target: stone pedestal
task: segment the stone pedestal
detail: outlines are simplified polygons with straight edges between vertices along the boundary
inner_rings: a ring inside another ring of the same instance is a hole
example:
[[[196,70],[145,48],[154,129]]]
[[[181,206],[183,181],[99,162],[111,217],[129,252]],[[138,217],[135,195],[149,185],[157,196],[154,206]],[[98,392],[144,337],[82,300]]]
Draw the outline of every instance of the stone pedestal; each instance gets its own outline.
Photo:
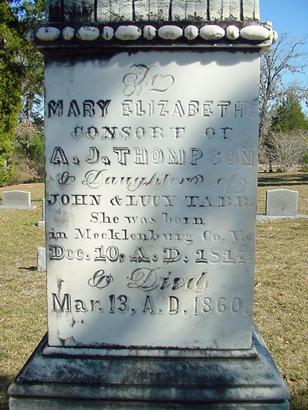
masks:
[[[257,330],[254,330],[252,348],[244,351],[233,350],[225,351],[197,350],[176,351],[168,350],[142,350],[138,356],[138,350],[114,350],[107,353],[98,349],[89,349],[83,352],[72,348],[69,355],[61,353],[61,348],[53,352],[44,351],[47,339],[45,337],[18,376],[15,383],[9,389],[11,410],[32,410],[131,409],[163,410],[178,409],[260,409],[279,410],[288,409],[288,392],[285,384]]]

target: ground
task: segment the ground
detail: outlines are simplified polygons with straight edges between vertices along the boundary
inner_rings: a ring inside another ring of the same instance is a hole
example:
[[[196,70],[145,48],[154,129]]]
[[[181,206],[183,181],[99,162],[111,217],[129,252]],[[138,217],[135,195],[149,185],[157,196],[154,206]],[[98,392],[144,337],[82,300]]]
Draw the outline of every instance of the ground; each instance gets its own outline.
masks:
[[[292,397],[292,408],[298,410],[306,410],[308,406],[307,381],[307,371],[308,367],[305,341],[305,331],[307,327],[307,319],[305,315],[307,288],[307,254],[308,220],[285,220],[272,222],[261,222],[257,224],[257,242],[254,313],[258,327],[289,387]],[[0,410],[7,409],[6,390],[46,331],[45,274],[36,271],[36,248],[44,245],[44,230],[35,225],[41,218],[41,207],[44,188],[43,184],[26,184],[7,188],[0,188],[0,192],[9,189],[31,190],[33,203],[37,208],[27,211],[9,210],[0,210]],[[266,189],[286,188],[298,191],[300,199],[298,212],[308,214],[308,173],[282,174],[259,174],[258,201],[258,213],[264,213],[264,201]]]

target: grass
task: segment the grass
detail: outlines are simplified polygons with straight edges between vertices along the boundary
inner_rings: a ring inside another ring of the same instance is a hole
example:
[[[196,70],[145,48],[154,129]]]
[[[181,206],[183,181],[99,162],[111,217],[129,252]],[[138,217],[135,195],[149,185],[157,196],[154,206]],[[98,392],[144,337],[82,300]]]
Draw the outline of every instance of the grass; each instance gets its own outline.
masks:
[[[305,341],[305,330],[307,326],[305,298],[307,294],[307,244],[308,220],[284,220],[272,222],[261,222],[257,224],[257,260],[255,286],[255,298],[254,309],[256,322],[267,344],[289,387],[292,397],[291,405],[294,410],[306,410],[308,406],[307,383],[307,372],[308,368]],[[43,184],[27,184],[17,188],[31,191],[34,204],[38,208],[28,211],[0,211],[0,410],[7,409],[6,388],[13,380],[46,331],[45,275],[36,271],[36,248],[44,244],[43,230],[35,226],[36,222],[41,219],[41,200],[43,196]],[[264,201],[266,189],[286,188],[298,191],[300,196],[300,212],[308,214],[308,174],[260,174],[258,193],[258,213],[264,213]]]
[[[24,211],[16,210],[0,210],[0,409],[5,409],[7,400],[5,393],[7,386],[14,378],[46,330],[45,297],[45,274],[36,271],[36,248],[44,243],[44,231],[36,226],[37,221],[41,219],[41,199],[43,195],[43,184],[26,184],[17,188],[31,191],[34,206],[35,204],[37,209]],[[16,189],[17,187],[10,187],[10,189]]]
[[[271,189],[285,189],[297,191],[299,192],[299,205],[298,212],[308,214],[308,172],[306,173],[298,173],[294,174],[290,173],[273,173],[267,174],[265,173],[259,174],[258,183],[258,189],[257,212],[263,215],[265,212],[265,204],[266,190]]]

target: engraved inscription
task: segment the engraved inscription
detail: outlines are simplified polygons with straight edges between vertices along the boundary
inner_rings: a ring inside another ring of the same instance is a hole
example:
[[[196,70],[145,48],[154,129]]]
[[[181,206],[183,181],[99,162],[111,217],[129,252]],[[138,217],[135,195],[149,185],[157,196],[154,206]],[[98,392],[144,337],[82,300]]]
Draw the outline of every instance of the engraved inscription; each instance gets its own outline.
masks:
[[[251,314],[254,264],[255,185],[258,150],[257,145],[257,60],[249,53],[194,53],[142,51],[131,54],[124,51],[114,55],[74,61],[66,72],[61,64],[48,63],[46,106],[46,220],[48,283],[49,346],[68,346],[135,346],[226,349],[232,348],[249,349],[251,344]],[[221,88],[221,78],[228,78],[228,82]]]

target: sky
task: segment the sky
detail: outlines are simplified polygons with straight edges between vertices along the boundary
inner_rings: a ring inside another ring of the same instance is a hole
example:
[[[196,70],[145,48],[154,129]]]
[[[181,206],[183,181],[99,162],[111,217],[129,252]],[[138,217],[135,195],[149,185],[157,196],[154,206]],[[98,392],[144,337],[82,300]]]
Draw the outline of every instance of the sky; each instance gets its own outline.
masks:
[[[261,20],[264,21],[272,21],[273,25],[273,29],[279,33],[289,33],[291,38],[297,40],[306,38],[306,46],[307,48],[308,36],[308,0],[260,0]]]
[[[261,21],[271,21],[273,24],[273,30],[277,31],[278,35],[284,33],[288,33],[288,38],[292,41],[303,41],[304,45],[301,47],[301,51],[307,54],[301,57],[300,63],[307,66],[306,70],[301,74],[289,74],[285,75],[285,79],[287,82],[295,80],[308,86],[308,0],[260,0]],[[303,101],[302,106],[305,112],[308,112],[308,108]]]

